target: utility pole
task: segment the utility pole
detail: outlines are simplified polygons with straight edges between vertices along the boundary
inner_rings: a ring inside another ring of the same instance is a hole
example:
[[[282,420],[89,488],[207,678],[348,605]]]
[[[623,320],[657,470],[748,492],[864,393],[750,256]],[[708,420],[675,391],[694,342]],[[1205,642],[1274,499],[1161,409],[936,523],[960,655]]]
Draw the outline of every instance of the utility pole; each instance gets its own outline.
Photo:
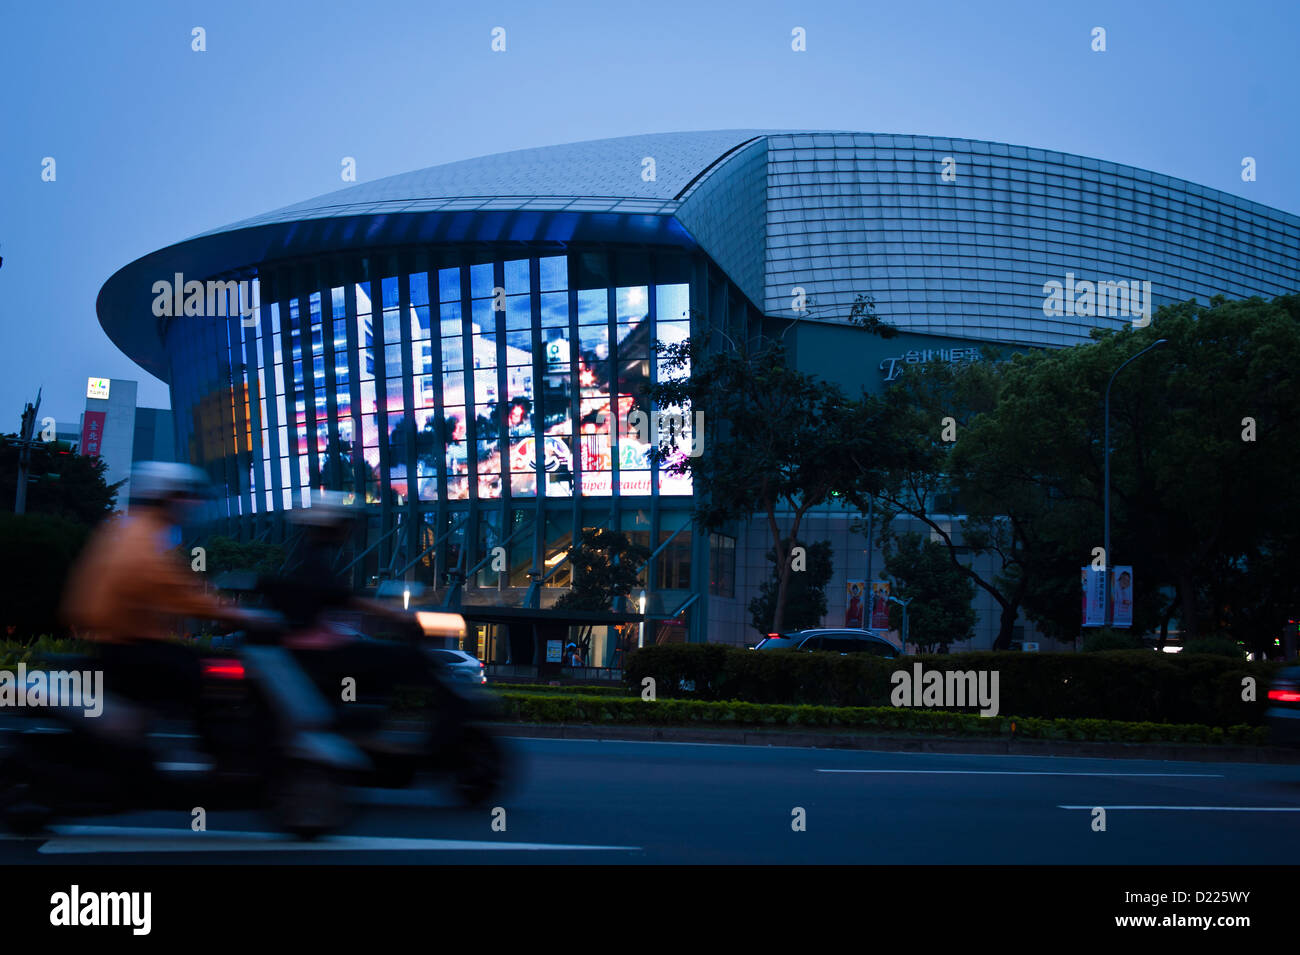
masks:
[[[916,598],[908,598],[905,600],[891,596],[888,600],[901,606],[903,614],[901,636],[901,647],[903,654],[906,654],[907,639],[909,635],[908,630],[908,605]]]
[[[1103,584],[1104,614],[1104,628],[1110,629],[1113,622],[1111,599],[1112,555],[1110,549],[1110,491],[1111,487],[1110,474],[1110,390],[1117,376],[1126,366],[1150,350],[1167,343],[1167,339],[1162,338],[1145,347],[1122,363],[1111,375],[1105,390],[1104,407],[1104,436],[1103,447],[1104,469],[1104,525],[1103,548],[1104,573]]]
[[[17,444],[19,448],[17,483],[14,514],[21,515],[25,513],[29,469],[31,458],[31,451],[35,444],[33,437],[35,424],[41,401],[41,391],[39,388],[35,405],[27,403],[21,417],[21,428]]]

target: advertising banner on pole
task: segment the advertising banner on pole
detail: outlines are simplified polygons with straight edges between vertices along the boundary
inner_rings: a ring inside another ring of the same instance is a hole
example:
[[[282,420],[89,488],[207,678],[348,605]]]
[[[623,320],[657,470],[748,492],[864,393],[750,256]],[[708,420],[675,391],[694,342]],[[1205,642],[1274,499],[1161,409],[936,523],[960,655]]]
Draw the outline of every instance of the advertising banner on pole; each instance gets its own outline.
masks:
[[[1085,565],[1081,570],[1082,627],[1103,627],[1105,622],[1104,572]]]
[[[106,416],[106,412],[88,411],[84,413],[83,429],[81,437],[80,451],[82,455],[94,458],[99,456]]]
[[[891,584],[887,581],[872,581],[871,586],[871,628],[877,630],[889,630],[889,606],[888,601],[891,591]]]
[[[1131,566],[1122,566],[1118,565],[1113,568],[1113,577],[1111,583],[1112,613],[1112,623],[1114,627],[1131,627],[1133,610],[1133,575]]]
[[[845,627],[852,629],[863,629],[866,584],[865,580],[848,580],[846,586],[846,600]]]

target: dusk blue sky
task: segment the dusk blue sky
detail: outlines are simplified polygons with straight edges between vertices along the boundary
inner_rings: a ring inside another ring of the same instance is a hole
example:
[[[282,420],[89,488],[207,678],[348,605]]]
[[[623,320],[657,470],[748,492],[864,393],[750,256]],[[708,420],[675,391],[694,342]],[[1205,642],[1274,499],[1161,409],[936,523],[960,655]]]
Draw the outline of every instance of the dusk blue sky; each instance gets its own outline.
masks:
[[[138,379],[141,406],[168,407],[167,388],[118,352],[101,330],[93,308],[98,290],[111,273],[140,256],[212,228],[342,187],[340,159],[355,156],[359,181],[505,150],[640,133],[723,128],[838,129],[967,137],[1049,148],[1148,168],[1300,213],[1297,2],[1118,2],[734,3],[431,3],[139,2],[19,4],[10,0],[0,19],[0,432],[16,431],[22,404],[44,385],[43,415],[76,422],[89,376]],[[1241,181],[1242,156],[1257,158],[1258,181]],[[491,52],[491,29],[507,28],[507,52]],[[791,29],[806,29],[808,52],[791,52]],[[207,31],[207,52],[191,52],[191,28]],[[1092,52],[1090,31],[1107,29],[1107,52]],[[42,157],[57,161],[57,182],[41,181]]]

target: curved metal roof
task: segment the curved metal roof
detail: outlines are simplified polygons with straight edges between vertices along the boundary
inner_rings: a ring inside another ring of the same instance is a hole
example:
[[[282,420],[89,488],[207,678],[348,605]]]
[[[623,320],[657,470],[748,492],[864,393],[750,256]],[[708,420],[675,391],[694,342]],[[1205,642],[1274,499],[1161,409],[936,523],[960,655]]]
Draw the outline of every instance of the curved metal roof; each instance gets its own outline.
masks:
[[[517,209],[672,214],[679,194],[699,176],[735,147],[762,134],[758,130],[733,130],[641,135],[519,150],[439,165],[355,185],[201,234],[206,235],[274,223],[320,218],[383,213]],[[653,159],[653,179],[647,177],[644,159]]]
[[[1228,295],[1274,295],[1300,288],[1300,218],[1218,191],[1136,168],[1045,150],[965,139],[868,133],[729,130],[632,136],[514,151],[441,165],[355,185],[207,232],[140,258],[116,272],[101,288],[96,309],[109,338],[146,370],[168,379],[160,321],[151,312],[153,282],[180,272],[192,280],[249,271],[272,260],[413,243],[632,241],[703,249],[765,313],[791,317],[792,294],[801,288],[816,304],[813,320],[843,318],[860,291],[875,295],[879,315],[910,331],[1023,344],[1058,345],[1087,340],[1088,329],[1113,319],[1050,319],[1042,313],[1042,283],[1072,273],[1107,280],[1150,280],[1155,302]],[[954,180],[939,176],[948,159],[956,163]]]

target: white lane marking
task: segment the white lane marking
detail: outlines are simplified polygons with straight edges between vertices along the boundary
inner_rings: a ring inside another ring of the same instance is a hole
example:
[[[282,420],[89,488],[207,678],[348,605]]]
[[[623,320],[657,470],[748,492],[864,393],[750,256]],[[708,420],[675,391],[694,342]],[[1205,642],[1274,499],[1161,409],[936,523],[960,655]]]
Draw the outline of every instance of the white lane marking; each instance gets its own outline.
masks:
[[[826,773],[861,774],[893,774],[920,775],[935,774],[1033,776],[1072,776],[1128,777],[1199,778],[1223,778],[1223,774],[1195,773],[1136,773],[1079,771],[1075,772],[1059,771],[1015,771],[993,770],[914,770],[892,769],[818,769],[817,772]]]
[[[1058,805],[1058,808],[1070,810],[1090,810],[1101,808],[1108,810],[1171,811],[1209,811],[1232,812],[1300,812],[1300,806],[1284,807],[1252,807],[1230,806],[1168,806],[1146,805],[1087,806],[1063,805]]]
[[[287,834],[237,831],[179,832],[175,829],[92,826],[52,826],[55,834],[38,849],[40,854],[90,854],[94,853],[239,851],[502,851],[639,851],[640,847],[624,846],[582,845],[364,836],[326,836],[310,841],[299,840]]]

